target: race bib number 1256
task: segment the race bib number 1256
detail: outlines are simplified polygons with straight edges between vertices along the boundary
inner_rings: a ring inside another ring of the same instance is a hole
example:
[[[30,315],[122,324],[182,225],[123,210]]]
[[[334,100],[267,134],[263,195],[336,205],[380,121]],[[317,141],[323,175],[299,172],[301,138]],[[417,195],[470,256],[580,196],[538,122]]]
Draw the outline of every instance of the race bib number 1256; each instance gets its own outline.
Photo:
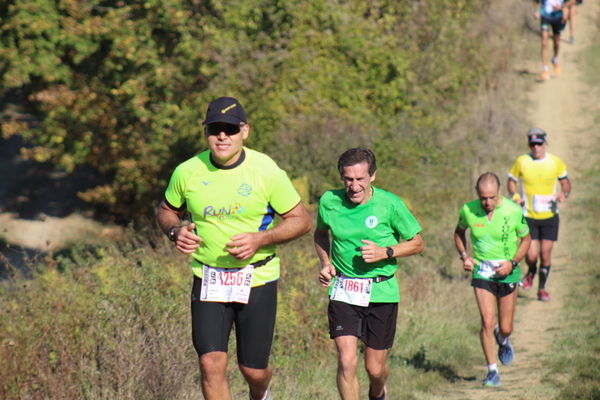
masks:
[[[201,301],[224,302],[235,302],[247,304],[249,297],[254,266],[249,265],[241,269],[237,269],[217,268],[203,265],[203,275],[200,299]]]

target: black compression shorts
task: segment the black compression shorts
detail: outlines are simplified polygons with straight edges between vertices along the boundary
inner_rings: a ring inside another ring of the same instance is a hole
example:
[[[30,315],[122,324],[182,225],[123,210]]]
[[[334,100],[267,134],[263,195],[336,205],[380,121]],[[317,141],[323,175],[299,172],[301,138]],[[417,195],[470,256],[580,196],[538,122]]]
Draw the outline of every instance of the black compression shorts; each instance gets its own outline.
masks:
[[[238,363],[249,368],[263,369],[267,368],[272,342],[275,323],[277,300],[277,281],[270,282],[264,285],[251,288],[248,304],[234,303],[204,302],[199,300],[202,283],[202,279],[194,277],[191,299],[192,329],[192,336],[195,349],[199,356],[209,352],[218,351],[227,352],[230,332],[233,325],[235,325]]]
[[[362,340],[369,347],[376,350],[384,350],[392,347],[395,334],[398,309],[398,303],[371,303],[366,307],[357,306],[338,301],[330,300],[328,308],[329,330],[331,339],[341,336],[355,336]]]
[[[546,219],[540,219],[526,218],[530,230],[531,240],[544,240],[557,241],[558,237],[559,225],[559,215],[554,215],[556,216]]]

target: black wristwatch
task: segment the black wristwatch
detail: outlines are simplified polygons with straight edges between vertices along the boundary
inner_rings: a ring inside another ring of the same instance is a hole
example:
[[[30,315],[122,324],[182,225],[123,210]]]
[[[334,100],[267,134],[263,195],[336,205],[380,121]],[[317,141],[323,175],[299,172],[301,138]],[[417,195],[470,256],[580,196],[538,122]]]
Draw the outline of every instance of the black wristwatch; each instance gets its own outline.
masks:
[[[391,247],[386,247],[386,254],[388,258],[393,258],[394,252],[393,248]]]
[[[511,262],[513,269],[517,267],[519,263],[518,261],[513,260],[509,261]]]
[[[176,232],[179,227],[177,226],[173,226],[168,230],[167,235],[170,240],[174,242],[176,241]]]

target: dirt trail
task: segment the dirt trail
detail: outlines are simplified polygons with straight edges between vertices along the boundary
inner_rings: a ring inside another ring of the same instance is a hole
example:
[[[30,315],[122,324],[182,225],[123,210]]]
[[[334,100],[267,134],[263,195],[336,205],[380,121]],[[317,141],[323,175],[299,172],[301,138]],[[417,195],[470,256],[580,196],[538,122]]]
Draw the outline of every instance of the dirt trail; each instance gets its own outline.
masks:
[[[562,207],[561,217],[560,238],[553,251],[552,270],[546,287],[552,296],[552,301],[543,303],[536,300],[537,276],[533,289],[520,291],[515,320],[515,329],[512,339],[515,350],[515,360],[510,367],[499,366],[502,382],[502,387],[492,389],[480,387],[480,380],[459,382],[442,395],[444,399],[524,399],[529,400],[554,398],[557,393],[549,382],[548,369],[544,368],[544,360],[549,354],[557,332],[561,329],[561,313],[567,289],[565,282],[570,271],[569,240],[575,240],[569,220],[569,203]],[[585,104],[591,104],[581,68],[581,51],[594,43],[600,9],[600,2],[588,1],[578,8],[576,42],[573,46],[562,40],[560,52],[562,71],[560,77],[554,76],[548,81],[534,85],[528,99],[530,104],[529,119],[533,124],[547,130],[549,137],[548,151],[561,157],[567,166],[570,179],[574,184],[575,196],[577,191],[585,190],[579,173],[585,166],[583,161],[590,152],[585,147],[586,140],[581,140],[581,132],[589,132],[593,116],[586,108]],[[538,54],[523,62],[526,71],[541,71]],[[522,152],[526,152],[525,135]],[[563,37],[568,38],[568,27]],[[482,375],[485,369],[480,368]]]

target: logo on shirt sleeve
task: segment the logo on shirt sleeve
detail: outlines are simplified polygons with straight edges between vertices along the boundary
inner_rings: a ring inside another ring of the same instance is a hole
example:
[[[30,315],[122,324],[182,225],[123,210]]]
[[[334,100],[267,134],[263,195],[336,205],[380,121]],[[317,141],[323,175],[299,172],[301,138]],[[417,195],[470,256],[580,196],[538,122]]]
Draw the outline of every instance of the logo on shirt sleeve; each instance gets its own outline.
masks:
[[[378,220],[376,216],[370,216],[366,218],[365,223],[366,226],[371,229],[375,228],[378,224]]]

